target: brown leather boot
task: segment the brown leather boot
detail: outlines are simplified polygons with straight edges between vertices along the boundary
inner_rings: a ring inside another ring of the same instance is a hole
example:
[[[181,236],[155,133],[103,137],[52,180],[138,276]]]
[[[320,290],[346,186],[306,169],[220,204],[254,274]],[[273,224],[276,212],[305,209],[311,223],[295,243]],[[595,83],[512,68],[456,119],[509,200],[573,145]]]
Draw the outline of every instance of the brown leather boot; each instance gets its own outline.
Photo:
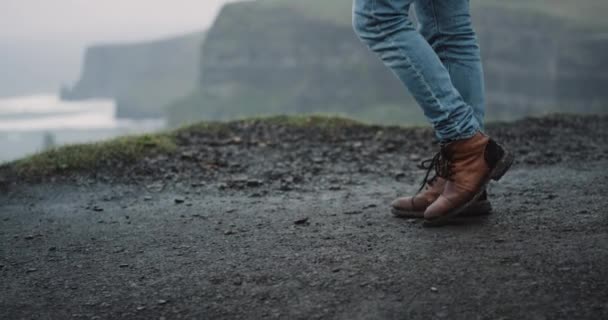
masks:
[[[426,175],[418,192],[413,196],[398,198],[391,203],[391,213],[397,217],[404,218],[424,218],[424,212],[442,193],[447,182],[445,178],[441,177],[441,171],[445,160],[442,153],[438,152],[433,158],[423,161],[418,167],[427,170]],[[477,216],[491,213],[492,207],[487,197],[487,193],[485,191],[482,196],[475,202],[468,207],[462,214],[462,216]],[[435,173],[431,179],[428,179],[433,169]]]
[[[481,132],[468,139],[456,141],[443,146],[441,152],[443,160],[441,164],[440,172],[447,180],[442,193],[424,212],[425,226],[436,226],[445,224],[453,217],[458,215],[473,203],[479,199],[491,179],[498,180],[507,172],[513,162],[513,156],[501,146]]]
[[[413,196],[399,198],[393,201],[391,205],[391,213],[395,216],[401,218],[424,218],[424,212],[442,193],[447,180],[439,177],[436,177],[428,182],[424,190]],[[491,214],[493,209],[485,191],[479,198],[479,199],[466,208],[459,216],[468,217],[478,216]]]
[[[402,197],[395,200],[391,203],[391,211],[393,215],[403,218],[424,218],[424,212],[441,194],[447,181],[440,177],[436,176],[425,184],[424,189],[419,191],[416,195],[408,197]]]

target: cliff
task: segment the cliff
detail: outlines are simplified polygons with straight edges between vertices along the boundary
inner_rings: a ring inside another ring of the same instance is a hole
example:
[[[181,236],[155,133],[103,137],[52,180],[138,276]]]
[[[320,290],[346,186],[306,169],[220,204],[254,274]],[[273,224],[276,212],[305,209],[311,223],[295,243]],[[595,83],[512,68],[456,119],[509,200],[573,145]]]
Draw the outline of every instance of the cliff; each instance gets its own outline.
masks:
[[[195,33],[183,36],[156,41],[142,43],[111,45],[100,45],[91,47],[86,50],[81,76],[77,83],[71,88],[62,88],[61,97],[66,100],[78,100],[92,98],[108,98],[117,100],[119,117],[163,117],[163,106],[172,101],[190,92],[197,81],[198,75],[198,70],[197,66],[200,58],[200,47],[204,37],[204,33]]]
[[[311,112],[345,113],[364,120],[405,123],[419,123],[424,121],[413,101],[399,83],[355,37],[350,22],[350,1],[312,1],[265,0],[225,5],[203,46],[198,87],[193,94],[173,104],[169,122],[176,124],[201,118],[222,119],[261,114]],[[606,39],[597,36],[599,30],[607,30],[596,18],[586,22],[580,14],[586,10],[569,10],[567,4],[553,7],[542,1],[515,1],[508,4],[488,0],[472,2],[475,20],[483,51],[487,80],[489,117],[502,119],[554,111],[595,111],[608,105],[608,98],[598,89],[607,85],[608,66],[605,62]],[[586,0],[596,6],[607,6],[594,0]]]

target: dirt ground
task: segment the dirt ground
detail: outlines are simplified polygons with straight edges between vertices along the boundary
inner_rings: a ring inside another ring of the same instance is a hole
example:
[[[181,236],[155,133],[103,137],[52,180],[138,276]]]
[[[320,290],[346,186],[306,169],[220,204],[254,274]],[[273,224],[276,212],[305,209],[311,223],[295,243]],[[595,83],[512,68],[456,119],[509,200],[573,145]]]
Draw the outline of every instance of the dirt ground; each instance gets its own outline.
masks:
[[[518,162],[502,181],[489,188],[494,214],[480,218],[456,218],[448,227],[425,229],[420,221],[392,218],[388,206],[393,198],[416,190],[423,173],[416,164],[436,150],[430,130],[372,126],[293,126],[265,121],[229,124],[223,130],[182,132],[177,154],[152,156],[132,164],[107,163],[90,172],[65,173],[35,182],[18,181],[4,167],[0,175],[0,319],[536,319],[607,319],[608,311],[608,116],[555,116],[489,126],[488,132],[515,152]]]

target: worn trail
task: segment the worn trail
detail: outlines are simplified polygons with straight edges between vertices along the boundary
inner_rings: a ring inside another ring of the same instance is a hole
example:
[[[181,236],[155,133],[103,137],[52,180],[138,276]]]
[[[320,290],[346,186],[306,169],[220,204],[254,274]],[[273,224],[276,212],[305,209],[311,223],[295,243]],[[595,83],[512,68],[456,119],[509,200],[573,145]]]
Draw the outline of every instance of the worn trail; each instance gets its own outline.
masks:
[[[500,126],[490,129],[513,145],[525,140],[524,134],[536,132],[527,149],[515,146],[520,161],[500,184],[493,184],[490,191],[495,213],[487,217],[458,219],[445,228],[425,229],[419,221],[391,218],[387,204],[396,196],[416,190],[421,171],[414,168],[426,147],[406,149],[380,141],[374,145],[352,129],[337,142],[324,143],[307,140],[289,147],[239,147],[232,144],[216,146],[215,157],[232,163],[211,173],[187,173],[188,157],[177,156],[172,175],[103,179],[82,175],[52,182],[14,184],[0,196],[0,318],[5,319],[234,319],[277,318],[388,319],[600,319],[608,317],[608,196],[606,133],[600,119],[587,140],[580,120],[559,119],[543,130],[543,121]],[[319,158],[305,164],[292,159],[282,148]],[[222,158],[226,149],[244,153],[247,157]],[[275,170],[259,156],[276,156]],[[195,146],[188,146],[195,157],[205,157]],[[331,161],[335,147],[344,152]],[[424,145],[422,138],[404,145]],[[367,148],[383,148],[375,156]],[[292,170],[282,170],[293,162]]]

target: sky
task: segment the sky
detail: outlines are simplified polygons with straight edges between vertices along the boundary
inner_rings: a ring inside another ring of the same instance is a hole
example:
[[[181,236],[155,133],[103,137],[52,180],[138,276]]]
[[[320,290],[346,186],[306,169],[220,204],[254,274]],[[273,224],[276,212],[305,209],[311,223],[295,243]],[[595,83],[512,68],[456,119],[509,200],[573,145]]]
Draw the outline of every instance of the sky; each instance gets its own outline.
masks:
[[[83,53],[86,47],[91,44],[143,41],[207,29],[212,23],[222,5],[232,0],[0,0],[0,71],[0,97],[38,93],[47,93],[57,90],[61,85],[72,83],[78,78]]]
[[[207,28],[212,22],[221,6],[226,0],[0,0],[0,39],[20,40],[47,39],[57,40],[67,38],[93,41],[109,41],[138,39],[166,35]]]

